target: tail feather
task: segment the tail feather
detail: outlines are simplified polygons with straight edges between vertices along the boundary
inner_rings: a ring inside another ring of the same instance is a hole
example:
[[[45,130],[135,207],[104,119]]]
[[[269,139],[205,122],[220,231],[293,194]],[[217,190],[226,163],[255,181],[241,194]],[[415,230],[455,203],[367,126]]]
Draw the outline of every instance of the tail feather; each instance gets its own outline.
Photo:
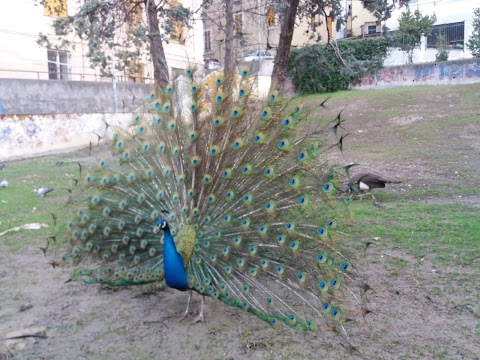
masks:
[[[72,258],[75,264],[85,264],[92,281],[113,285],[133,285],[159,281],[164,278],[163,237],[154,230],[157,219],[166,217],[178,251],[184,259],[190,288],[230,305],[241,308],[274,325],[280,321],[300,331],[334,329],[347,338],[347,320],[354,308],[362,314],[361,278],[348,259],[353,251],[341,241],[339,231],[350,199],[337,190],[347,175],[344,168],[333,165],[343,159],[342,142],[346,135],[339,118],[323,127],[297,99],[288,99],[274,91],[263,104],[252,94],[253,79],[242,75],[233,87],[234,93],[226,94],[224,79],[220,74],[211,85],[195,83],[190,77],[184,82],[168,86],[161,94],[153,95],[128,130],[116,130],[111,151],[120,162],[101,160],[96,170],[87,175],[85,182],[89,198],[68,226],[71,249],[66,258]]]

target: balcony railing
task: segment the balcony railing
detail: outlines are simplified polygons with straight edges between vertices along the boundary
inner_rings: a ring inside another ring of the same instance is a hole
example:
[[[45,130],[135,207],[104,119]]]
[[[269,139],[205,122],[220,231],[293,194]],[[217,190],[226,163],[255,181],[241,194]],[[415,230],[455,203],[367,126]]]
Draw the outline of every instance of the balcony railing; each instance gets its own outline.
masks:
[[[112,82],[112,77],[98,74],[70,72],[64,74],[48,72],[29,70],[0,69],[0,78],[23,79],[45,80],[56,81],[81,81],[104,82]],[[127,75],[116,75],[115,80],[120,83],[154,83],[152,78]]]

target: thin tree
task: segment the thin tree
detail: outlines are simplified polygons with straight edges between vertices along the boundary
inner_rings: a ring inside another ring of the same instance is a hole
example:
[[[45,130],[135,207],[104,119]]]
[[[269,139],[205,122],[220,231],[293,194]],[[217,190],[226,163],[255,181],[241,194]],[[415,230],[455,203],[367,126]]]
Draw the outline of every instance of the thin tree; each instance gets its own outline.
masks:
[[[420,45],[422,36],[427,36],[431,33],[433,24],[436,22],[436,16],[423,15],[417,8],[413,14],[407,6],[407,11],[403,12],[398,20],[399,24],[398,30],[395,31],[394,36],[394,40],[397,47],[408,55],[408,64],[413,62],[413,50]]]
[[[224,70],[224,75],[226,82],[227,80],[226,89],[227,93],[230,93],[232,88],[232,84],[234,80],[235,64],[235,54],[234,50],[235,28],[233,9],[233,0],[225,0],[225,25],[224,29],[225,33],[225,47]]]
[[[275,57],[271,83],[271,90],[276,89],[284,89],[287,73],[287,69],[288,61],[294,29],[295,21],[299,4],[299,0],[288,0],[285,5],[285,9],[283,14],[277,52]]]
[[[288,0],[283,3],[281,30],[276,54],[274,62],[274,66],[272,76],[271,89],[284,89],[287,73],[287,67],[296,20],[305,21],[309,24],[308,32],[311,38],[317,41],[324,40],[328,44],[336,49],[336,53],[339,61],[343,61],[336,45],[333,34],[327,31],[327,39],[321,39],[318,31],[321,26],[328,30],[328,25],[329,20],[336,21],[337,31],[344,22],[344,16],[342,16],[343,4],[343,0],[306,0],[302,1],[296,0]]]

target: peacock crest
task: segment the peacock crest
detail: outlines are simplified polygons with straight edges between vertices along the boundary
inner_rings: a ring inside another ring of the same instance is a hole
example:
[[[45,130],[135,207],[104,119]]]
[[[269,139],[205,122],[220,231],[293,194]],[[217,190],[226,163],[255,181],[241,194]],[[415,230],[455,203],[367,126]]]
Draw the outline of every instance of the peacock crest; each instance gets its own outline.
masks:
[[[254,79],[245,68],[234,85],[227,83],[221,74],[204,82],[195,82],[193,69],[188,69],[184,80],[168,86],[150,98],[126,130],[116,130],[111,146],[113,157],[100,160],[83,179],[85,199],[68,225],[69,253],[64,255],[91,277],[87,283],[104,283],[113,286],[137,285],[163,281],[173,261],[166,244],[172,244],[185,273],[188,289],[244,310],[271,324],[284,323],[300,331],[336,331],[349,341],[347,328],[351,319],[360,317],[363,308],[362,281],[349,260],[349,248],[340,241],[340,230],[347,219],[350,198],[339,190],[339,183],[346,177],[341,165],[342,140],[346,135],[339,118],[326,126],[295,98],[291,99],[273,91],[263,102],[253,94]],[[160,225],[169,228],[163,232]]]

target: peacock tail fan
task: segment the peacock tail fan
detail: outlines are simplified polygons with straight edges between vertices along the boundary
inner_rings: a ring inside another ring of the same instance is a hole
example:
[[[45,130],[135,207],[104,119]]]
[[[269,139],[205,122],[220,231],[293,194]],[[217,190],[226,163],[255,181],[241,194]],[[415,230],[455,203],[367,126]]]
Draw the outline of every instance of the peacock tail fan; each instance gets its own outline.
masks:
[[[351,246],[342,241],[341,231],[350,198],[343,193],[340,186],[346,174],[338,163],[342,160],[342,141],[347,133],[334,122],[324,126],[313,111],[304,107],[298,98],[287,98],[274,91],[263,102],[253,95],[254,78],[244,69],[230,94],[225,93],[225,82],[221,73],[203,82],[195,82],[191,68],[184,79],[153,95],[133,119],[131,126],[114,134],[111,147],[113,158],[101,160],[84,178],[85,198],[69,225],[67,233],[71,247],[64,259],[71,259],[90,278],[89,283],[105,283],[116,287],[164,281],[163,235],[153,230],[158,219],[165,218],[168,222],[178,251],[183,257],[188,276],[188,286],[199,293],[247,311],[272,324],[284,323],[299,331],[334,330],[348,339],[347,330],[353,319],[361,317],[364,299],[361,295],[362,280],[348,259],[354,255]]]

